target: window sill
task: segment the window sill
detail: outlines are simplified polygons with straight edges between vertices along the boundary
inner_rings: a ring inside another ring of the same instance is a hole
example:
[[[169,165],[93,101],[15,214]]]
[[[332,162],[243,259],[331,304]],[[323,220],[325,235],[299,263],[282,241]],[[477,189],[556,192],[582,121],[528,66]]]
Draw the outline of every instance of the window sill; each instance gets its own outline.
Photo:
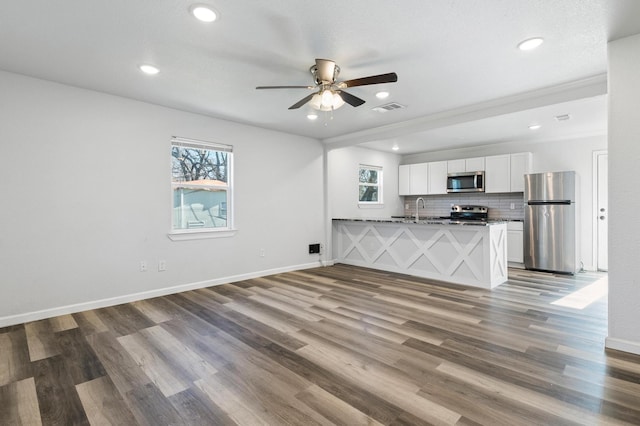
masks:
[[[380,209],[384,208],[384,204],[367,204],[359,203],[358,206],[358,208],[363,209]]]
[[[175,232],[167,234],[168,238],[174,241],[184,241],[204,239],[225,238],[234,236],[238,229],[226,229],[224,230],[210,230],[202,231],[204,230],[193,231]]]

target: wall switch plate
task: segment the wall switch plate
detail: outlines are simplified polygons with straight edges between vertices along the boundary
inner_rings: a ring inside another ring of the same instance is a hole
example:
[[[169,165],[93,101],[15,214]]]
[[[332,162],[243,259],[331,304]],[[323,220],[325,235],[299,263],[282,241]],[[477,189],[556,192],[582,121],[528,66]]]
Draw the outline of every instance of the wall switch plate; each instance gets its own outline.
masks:
[[[262,247],[259,251],[259,256],[261,257],[265,257],[266,253],[266,250],[263,248]]]
[[[147,270],[147,262],[145,261],[140,261],[139,266],[139,271],[142,272],[146,272]]]
[[[164,260],[160,260],[158,263],[158,271],[162,272],[165,271],[166,271],[166,261]]]

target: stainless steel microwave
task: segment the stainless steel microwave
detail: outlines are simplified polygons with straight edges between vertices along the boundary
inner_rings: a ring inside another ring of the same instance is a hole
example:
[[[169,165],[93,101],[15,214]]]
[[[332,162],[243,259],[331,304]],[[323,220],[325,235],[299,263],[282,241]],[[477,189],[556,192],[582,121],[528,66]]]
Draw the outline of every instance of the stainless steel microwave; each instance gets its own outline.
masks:
[[[475,172],[449,173],[447,176],[447,193],[470,192],[485,192],[485,175],[484,171],[477,171]]]

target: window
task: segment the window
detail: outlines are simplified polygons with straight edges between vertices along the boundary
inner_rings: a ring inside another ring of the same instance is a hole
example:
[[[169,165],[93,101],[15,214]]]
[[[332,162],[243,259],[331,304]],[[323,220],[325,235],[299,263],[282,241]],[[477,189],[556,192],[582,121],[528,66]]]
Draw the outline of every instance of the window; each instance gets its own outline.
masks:
[[[363,205],[380,205],[383,203],[382,192],[382,167],[374,166],[360,165],[359,170],[359,204]]]
[[[190,233],[208,231],[231,230],[231,183],[232,161],[232,146],[179,138],[173,138],[171,142],[172,176],[172,233]]]

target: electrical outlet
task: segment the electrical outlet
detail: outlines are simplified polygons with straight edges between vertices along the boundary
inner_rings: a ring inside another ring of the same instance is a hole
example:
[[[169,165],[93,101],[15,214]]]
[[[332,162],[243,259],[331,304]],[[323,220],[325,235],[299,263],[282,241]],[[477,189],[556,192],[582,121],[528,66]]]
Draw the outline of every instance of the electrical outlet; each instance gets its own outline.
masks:
[[[409,203],[405,204],[405,209],[409,209],[409,204],[407,204]]]
[[[259,256],[261,257],[265,257],[266,253],[265,249],[263,248],[262,247],[259,251]]]
[[[142,272],[146,272],[147,270],[147,262],[145,261],[140,261],[139,266],[139,271]]]
[[[164,260],[159,260],[158,263],[158,271],[161,272],[166,271],[166,261]]]
[[[510,209],[513,210],[515,209],[515,203],[510,203]]]

